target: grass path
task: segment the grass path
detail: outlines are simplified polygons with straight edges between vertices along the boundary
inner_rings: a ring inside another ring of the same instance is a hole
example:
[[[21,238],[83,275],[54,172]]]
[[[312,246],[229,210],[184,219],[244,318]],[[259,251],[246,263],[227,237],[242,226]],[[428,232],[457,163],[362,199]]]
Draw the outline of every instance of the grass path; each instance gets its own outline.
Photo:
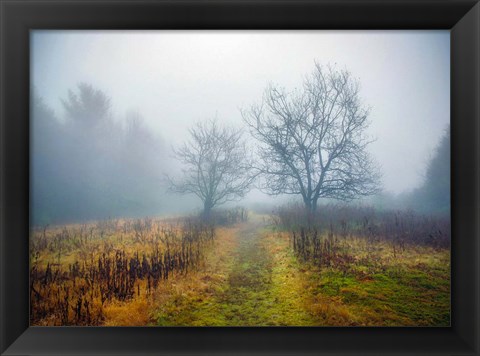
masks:
[[[268,239],[268,234],[259,218],[257,218],[240,229],[237,234],[238,247],[234,257],[234,262],[228,278],[228,288],[219,298],[220,303],[223,307],[221,311],[225,317],[226,325],[251,326],[286,325],[306,325],[311,323],[307,314],[299,304],[293,303],[299,298],[292,298],[291,292],[302,293],[298,288],[292,288],[283,280],[285,256],[278,256],[274,247]]]
[[[226,252],[225,256],[210,256],[207,262],[212,264],[204,276],[197,276],[198,282],[207,280],[208,287],[203,289],[196,286],[194,281],[172,298],[162,305],[160,313],[156,318],[158,325],[183,325],[252,326],[289,325],[312,325],[313,321],[298,302],[301,298],[302,291],[301,286],[293,285],[295,279],[287,280],[289,275],[286,271],[286,267],[292,269],[293,265],[285,266],[286,256],[282,255],[285,249],[276,249],[269,239],[270,232],[266,229],[265,224],[260,217],[252,217],[248,223],[241,224],[233,233],[231,244],[232,250]]]
[[[234,255],[234,260],[232,268],[228,277],[228,286],[226,290],[223,294],[218,296],[219,302],[223,306],[222,311],[226,320],[229,325],[272,325],[271,312],[278,300],[274,293],[274,287],[272,284],[272,257],[261,243],[261,231],[262,227],[257,220],[256,222],[244,226],[237,232],[236,236],[238,243],[237,249]]]

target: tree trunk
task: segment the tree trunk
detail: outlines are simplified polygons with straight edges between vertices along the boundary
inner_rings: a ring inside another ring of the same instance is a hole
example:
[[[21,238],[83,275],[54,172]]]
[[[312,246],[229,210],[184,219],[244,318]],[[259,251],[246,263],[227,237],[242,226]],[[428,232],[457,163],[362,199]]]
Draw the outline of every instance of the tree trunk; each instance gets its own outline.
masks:
[[[318,198],[314,198],[312,201],[311,205],[312,205],[311,211],[313,212],[311,213],[316,213],[317,209],[317,206]]]
[[[204,203],[204,207],[202,217],[205,220],[209,220],[211,217],[212,204],[208,201],[205,201]]]
[[[317,207],[317,200],[304,197],[305,208],[306,212],[306,216],[308,225],[310,225],[314,224],[315,220],[315,215]]]

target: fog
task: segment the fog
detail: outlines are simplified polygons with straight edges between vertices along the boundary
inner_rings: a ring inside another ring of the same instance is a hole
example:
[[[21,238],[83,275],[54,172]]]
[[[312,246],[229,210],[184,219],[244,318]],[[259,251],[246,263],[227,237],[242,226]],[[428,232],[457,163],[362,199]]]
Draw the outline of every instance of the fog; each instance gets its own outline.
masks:
[[[301,87],[305,76],[312,72],[316,62],[348,70],[359,81],[362,103],[370,109],[367,135],[375,139],[367,148],[381,169],[382,197],[401,198],[425,185],[430,166],[450,122],[450,36],[448,31],[56,31],[31,31],[31,169],[32,223],[39,224],[121,216],[139,216],[193,212],[201,208],[202,203],[196,196],[167,193],[166,174],[177,176],[181,173],[179,162],[172,157],[174,147],[178,147],[189,138],[188,130],[197,122],[215,118],[221,123],[241,129],[245,127],[240,110],[260,102],[267,86],[272,84],[291,90]],[[249,206],[285,202],[292,197],[270,197],[254,189],[237,204]],[[94,109],[87,113],[81,107],[82,89],[94,94],[84,100]],[[256,144],[245,130],[244,136],[250,148]],[[104,104],[94,101],[104,97]]]

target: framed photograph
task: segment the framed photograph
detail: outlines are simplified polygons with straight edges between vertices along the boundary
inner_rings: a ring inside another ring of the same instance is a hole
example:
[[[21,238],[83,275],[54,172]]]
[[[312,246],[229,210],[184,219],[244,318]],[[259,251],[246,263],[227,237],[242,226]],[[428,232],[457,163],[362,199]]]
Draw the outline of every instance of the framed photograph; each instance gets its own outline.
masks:
[[[382,2],[282,2],[46,1],[6,1],[1,2],[2,171],[1,198],[1,353],[7,355],[44,354],[309,354],[479,354],[479,113],[480,5],[475,1]]]

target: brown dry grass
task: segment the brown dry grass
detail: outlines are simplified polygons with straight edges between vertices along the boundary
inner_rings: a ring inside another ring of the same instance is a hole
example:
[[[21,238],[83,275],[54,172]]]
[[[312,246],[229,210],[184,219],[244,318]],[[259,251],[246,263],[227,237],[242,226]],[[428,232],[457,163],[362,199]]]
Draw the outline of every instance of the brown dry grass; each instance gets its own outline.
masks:
[[[80,225],[69,225],[34,231],[31,237],[31,324],[36,325],[146,325],[152,322],[151,310],[155,305],[156,287],[172,279],[179,280],[201,268],[205,263],[207,250],[213,246],[214,229],[196,221],[153,221],[149,219],[128,221],[111,221]]]
[[[166,318],[170,318],[172,325],[191,325],[199,322],[199,316],[195,317],[191,312],[191,306],[197,304],[208,304],[218,289],[225,284],[228,277],[229,264],[232,260],[231,255],[235,251],[236,243],[235,234],[238,228],[218,228],[216,232],[216,238],[213,245],[206,251],[204,260],[198,270],[194,270],[185,275],[179,274],[159,284],[157,288],[152,295],[142,294],[126,302],[116,301],[107,302],[103,310],[105,319],[102,325],[107,326],[138,326],[157,325],[158,321]]]

